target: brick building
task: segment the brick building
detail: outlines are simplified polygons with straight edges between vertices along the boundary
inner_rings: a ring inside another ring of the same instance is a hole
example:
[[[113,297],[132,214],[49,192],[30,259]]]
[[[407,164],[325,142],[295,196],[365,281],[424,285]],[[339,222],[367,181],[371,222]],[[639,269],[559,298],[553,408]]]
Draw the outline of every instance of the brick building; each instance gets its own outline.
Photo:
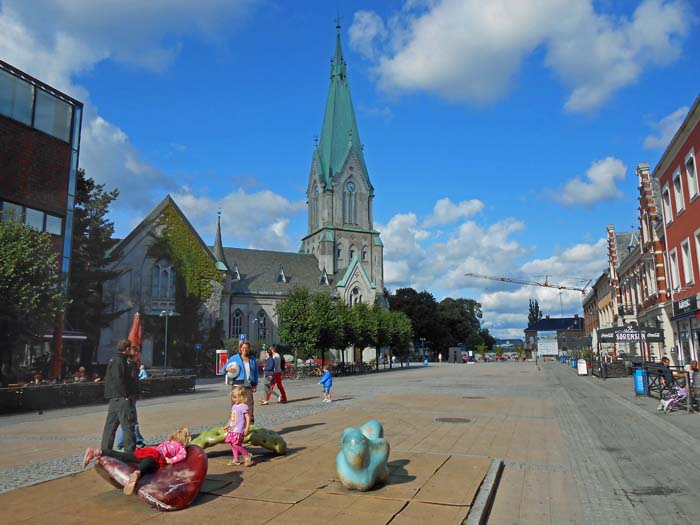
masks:
[[[54,245],[60,257],[60,268],[66,285],[70,268],[72,225],[83,105],[78,101],[0,60],[0,217],[4,220],[17,220],[52,235]],[[62,323],[60,319],[53,335],[53,374],[57,375],[61,368],[61,351],[63,338]]]

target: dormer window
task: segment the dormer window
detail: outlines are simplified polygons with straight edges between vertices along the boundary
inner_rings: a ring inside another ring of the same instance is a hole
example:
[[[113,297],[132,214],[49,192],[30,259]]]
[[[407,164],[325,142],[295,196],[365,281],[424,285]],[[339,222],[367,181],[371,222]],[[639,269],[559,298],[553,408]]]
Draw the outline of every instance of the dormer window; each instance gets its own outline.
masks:
[[[358,218],[359,216],[358,207],[358,194],[356,185],[354,181],[350,180],[345,183],[343,190],[343,199],[342,203],[343,217],[343,222],[346,224],[359,224]]]
[[[236,263],[235,262],[233,267],[232,274],[232,279],[238,281],[242,280],[241,279],[240,273],[238,267]]]
[[[320,280],[320,284],[323,285],[329,285],[329,282],[327,273],[325,269],[326,268],[324,268],[321,274]]]
[[[282,265],[280,265],[279,270],[277,276],[277,282],[287,283],[287,279]]]

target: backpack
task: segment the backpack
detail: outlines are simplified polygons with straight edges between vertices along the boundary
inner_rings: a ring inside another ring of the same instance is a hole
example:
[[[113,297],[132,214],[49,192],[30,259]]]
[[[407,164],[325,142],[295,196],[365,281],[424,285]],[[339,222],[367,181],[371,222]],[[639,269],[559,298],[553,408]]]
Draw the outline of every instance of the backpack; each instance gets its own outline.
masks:
[[[280,363],[281,371],[284,372],[286,367],[286,362],[285,358],[283,354],[279,354],[280,356]]]

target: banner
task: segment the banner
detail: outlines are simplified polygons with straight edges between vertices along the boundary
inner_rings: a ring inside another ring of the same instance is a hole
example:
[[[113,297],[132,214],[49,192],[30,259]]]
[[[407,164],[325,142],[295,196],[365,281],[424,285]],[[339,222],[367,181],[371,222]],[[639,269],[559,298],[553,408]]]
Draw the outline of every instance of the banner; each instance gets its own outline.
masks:
[[[641,334],[642,340],[649,343],[656,342],[664,342],[663,332],[660,328],[640,327],[632,325],[626,325],[610,328],[606,328],[597,330],[597,334],[598,342],[603,343],[622,343],[631,342],[638,343]]]

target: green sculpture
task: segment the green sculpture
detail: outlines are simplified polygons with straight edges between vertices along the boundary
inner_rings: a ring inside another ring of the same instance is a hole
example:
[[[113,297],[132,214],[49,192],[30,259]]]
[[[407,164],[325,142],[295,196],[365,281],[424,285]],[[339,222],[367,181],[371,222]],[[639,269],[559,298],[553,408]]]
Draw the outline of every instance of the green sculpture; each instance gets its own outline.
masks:
[[[249,443],[256,446],[260,446],[273,451],[279,455],[284,455],[287,450],[287,443],[278,433],[268,429],[251,425],[249,429],[249,433],[244,437],[244,443]],[[200,434],[196,438],[192,440],[192,444],[200,446],[202,448],[207,448],[224,442],[226,435],[223,425],[218,427],[214,427]]]
[[[336,458],[336,468],[340,481],[345,487],[362,491],[370,490],[376,484],[388,480],[389,472],[387,464],[390,448],[388,441],[383,438],[383,429],[381,423],[375,420],[370,420],[359,428],[354,427],[346,428],[341,435],[341,448]]]

